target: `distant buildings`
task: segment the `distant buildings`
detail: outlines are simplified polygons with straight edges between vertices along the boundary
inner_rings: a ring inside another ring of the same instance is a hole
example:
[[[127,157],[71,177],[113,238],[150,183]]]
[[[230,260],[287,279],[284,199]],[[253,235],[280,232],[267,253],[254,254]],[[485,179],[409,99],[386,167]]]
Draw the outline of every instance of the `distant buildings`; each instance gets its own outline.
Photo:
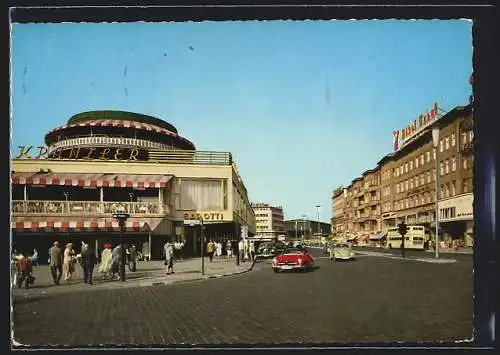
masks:
[[[274,206],[264,203],[252,203],[251,206],[254,212],[255,216],[255,224],[256,228],[255,237],[261,239],[272,239],[281,235],[285,234],[283,216],[283,210],[281,206]]]
[[[291,239],[303,239],[301,238],[309,239],[318,237],[318,220],[302,219],[291,219],[284,222],[285,229],[287,237]],[[325,237],[331,235],[331,224],[323,222],[319,222],[319,230],[320,236]]]
[[[473,197],[472,184],[474,159],[473,148],[473,111],[471,105],[455,107],[450,112],[438,113],[437,103],[428,114],[422,115],[403,130],[394,130],[394,141],[395,151],[383,157],[374,168],[366,171],[360,176],[351,181],[350,185],[337,188],[332,195],[332,231],[338,234],[363,235],[386,231],[402,222],[425,226],[429,236],[434,234],[436,199],[436,156],[432,141],[432,128],[436,126],[440,128],[438,149],[439,171],[439,224],[441,229],[440,238],[445,242],[458,239],[472,246],[473,222],[473,212],[472,205]]]

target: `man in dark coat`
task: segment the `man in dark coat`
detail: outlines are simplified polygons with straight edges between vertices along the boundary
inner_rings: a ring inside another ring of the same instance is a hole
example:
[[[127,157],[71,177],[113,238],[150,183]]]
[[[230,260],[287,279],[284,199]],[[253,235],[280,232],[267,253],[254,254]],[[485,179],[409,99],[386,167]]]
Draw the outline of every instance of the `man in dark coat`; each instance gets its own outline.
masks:
[[[82,264],[84,272],[84,282],[89,284],[89,286],[93,284],[92,280],[92,276],[94,268],[94,267],[97,263],[97,258],[95,250],[92,248],[87,244],[85,244],[85,245],[82,249],[82,254],[81,252],[82,260]]]
[[[136,270],[137,252],[136,248],[134,244],[132,244],[128,251],[129,251],[129,258],[128,263],[129,267],[129,271],[135,272]]]
[[[54,284],[58,285],[60,281],[62,274],[63,256],[63,252],[59,245],[59,241],[55,241],[49,251],[50,266],[51,272],[53,279]]]

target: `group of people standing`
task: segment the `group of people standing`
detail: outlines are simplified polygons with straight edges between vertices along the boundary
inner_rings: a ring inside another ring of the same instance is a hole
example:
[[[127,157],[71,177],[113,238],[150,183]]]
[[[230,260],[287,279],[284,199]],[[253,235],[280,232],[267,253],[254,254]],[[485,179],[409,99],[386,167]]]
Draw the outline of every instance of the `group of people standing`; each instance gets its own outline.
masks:
[[[49,260],[50,268],[54,284],[59,285],[63,275],[66,282],[70,282],[75,271],[75,264],[80,264],[83,270],[84,278],[84,282],[90,285],[93,285],[93,274],[95,266],[98,264],[98,257],[95,249],[91,247],[88,243],[82,242],[80,254],[76,254],[72,243],[68,243],[63,251],[58,241],[55,241],[49,251]],[[101,262],[99,266],[99,271],[103,279],[109,278],[116,279],[119,272],[119,267],[122,260],[122,252],[121,245],[117,245],[113,250],[111,243],[105,243],[104,248],[101,254]],[[129,271],[136,271],[137,251],[134,244],[125,249],[126,259],[125,261],[128,265]]]
[[[228,260],[234,258],[235,256],[239,258],[240,261],[253,261],[255,256],[255,247],[254,242],[247,239],[242,239],[237,243],[228,239],[225,244],[225,251]],[[211,238],[207,244],[206,251],[210,261],[212,262],[215,255],[219,259],[223,254],[223,245],[220,241],[214,242]]]

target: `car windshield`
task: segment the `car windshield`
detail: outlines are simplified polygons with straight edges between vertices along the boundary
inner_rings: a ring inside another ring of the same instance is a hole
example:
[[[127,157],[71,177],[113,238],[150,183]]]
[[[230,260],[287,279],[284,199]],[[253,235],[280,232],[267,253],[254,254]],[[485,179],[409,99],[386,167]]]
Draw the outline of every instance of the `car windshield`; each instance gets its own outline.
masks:
[[[337,248],[349,248],[349,245],[347,244],[338,244],[334,246]]]

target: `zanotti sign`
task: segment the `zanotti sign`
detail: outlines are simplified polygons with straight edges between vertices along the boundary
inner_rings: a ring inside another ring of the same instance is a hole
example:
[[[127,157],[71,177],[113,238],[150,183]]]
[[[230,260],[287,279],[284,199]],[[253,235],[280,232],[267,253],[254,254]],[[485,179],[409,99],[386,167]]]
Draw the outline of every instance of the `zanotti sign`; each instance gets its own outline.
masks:
[[[410,142],[414,137],[433,122],[440,118],[440,115],[438,114],[439,108],[436,102],[433,106],[427,113],[419,115],[419,117],[408,124],[407,126],[400,130],[393,130],[393,140],[394,150],[396,151],[400,149]]]

